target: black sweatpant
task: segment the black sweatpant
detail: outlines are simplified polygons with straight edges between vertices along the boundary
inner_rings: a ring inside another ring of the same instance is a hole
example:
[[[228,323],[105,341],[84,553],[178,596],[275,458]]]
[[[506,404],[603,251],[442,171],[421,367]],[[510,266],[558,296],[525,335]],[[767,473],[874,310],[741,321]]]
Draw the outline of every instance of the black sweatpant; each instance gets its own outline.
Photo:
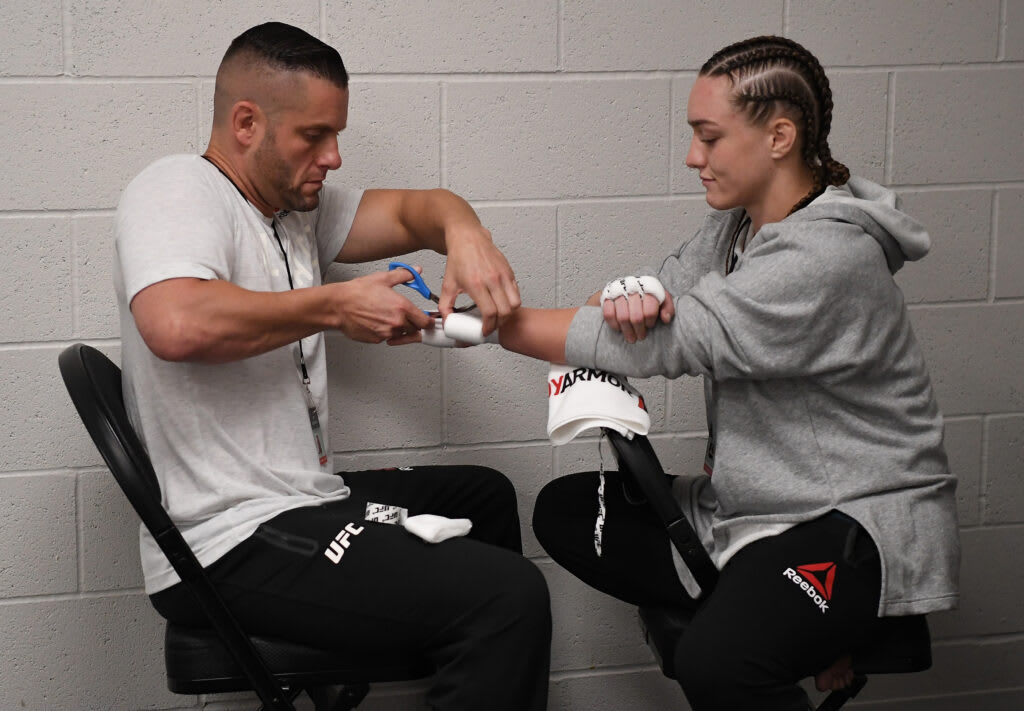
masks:
[[[698,605],[689,598],[674,569],[668,536],[647,505],[630,504],[623,494],[621,474],[606,471],[605,500],[606,510],[601,557],[597,556],[594,544],[598,473],[590,472],[562,477],[549,483],[539,494],[532,523],[539,542],[555,561],[596,589],[637,606],[677,604],[696,609],[691,624],[683,636],[675,656],[677,678],[694,711],[807,711],[809,699],[796,682],[823,670],[842,655],[862,645],[876,625],[880,588],[880,564],[877,548],[862,526],[837,511],[746,546],[728,561],[712,594]]]
[[[207,568],[210,576],[245,630],[329,649],[360,649],[377,656],[396,649],[419,650],[435,662],[438,669],[426,698],[430,708],[449,710],[501,709],[511,711],[546,709],[551,633],[550,605],[546,583],[538,569],[521,555],[521,540],[514,488],[502,474],[486,468],[449,466],[380,470],[342,473],[353,494],[343,501],[288,511],[262,525],[255,534]],[[425,513],[472,520],[471,534],[430,545],[398,526],[364,521],[366,502],[406,507],[410,516]],[[155,607],[166,619],[183,624],[206,624],[187,590],[180,584],[150,596]]]

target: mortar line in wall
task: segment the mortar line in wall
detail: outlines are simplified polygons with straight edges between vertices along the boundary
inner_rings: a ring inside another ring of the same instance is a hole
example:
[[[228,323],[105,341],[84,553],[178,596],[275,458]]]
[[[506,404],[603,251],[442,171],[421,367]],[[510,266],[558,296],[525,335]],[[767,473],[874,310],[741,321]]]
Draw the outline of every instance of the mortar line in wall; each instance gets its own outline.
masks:
[[[665,404],[664,419],[663,425],[667,428],[671,418],[673,407],[673,402],[671,380],[665,377],[663,384],[663,400]]]
[[[51,217],[108,217],[116,214],[116,209],[112,208],[108,209],[92,209],[88,210],[70,209],[51,209],[29,210],[0,210],[0,219],[9,218],[29,219]]]
[[[895,72],[889,72],[887,76],[887,98],[883,176],[883,180],[887,185],[891,185],[893,173],[894,147],[895,139],[894,135],[895,127]]]
[[[447,443],[447,418],[448,410],[447,406],[448,376],[448,354],[444,351],[439,351],[438,355],[440,359],[438,386],[439,387],[440,409],[440,439],[442,443]],[[402,451],[407,451],[407,448],[403,448]]]
[[[558,0],[556,8],[556,71],[560,72],[564,71],[564,41],[563,28],[564,0]]]
[[[585,668],[559,670],[551,672],[550,677],[551,682],[559,682],[574,679],[620,675],[641,672],[653,671],[661,674],[660,667],[654,663],[640,663],[636,664],[626,664],[602,666],[598,668],[589,667]]]
[[[497,442],[443,443],[421,446],[392,447],[369,450],[336,450],[332,453],[338,457],[350,457],[368,454],[387,456],[400,453],[435,453],[471,451],[481,449],[496,450],[517,449],[526,446],[551,446],[550,440],[545,437],[525,440],[509,440]],[[706,431],[685,431],[683,432],[662,432],[649,434],[649,439],[654,442],[671,439],[704,439],[707,435]],[[596,443],[600,437],[595,436],[581,436],[575,439],[573,443]]]
[[[70,0],[61,0],[61,19],[62,17],[61,40],[62,72],[66,76],[70,76],[73,63],[71,55],[72,50],[71,35],[72,18],[70,6]]]
[[[997,37],[997,51],[996,56],[997,60],[1001,60],[1005,57],[1006,47],[1006,32],[1008,24],[1008,4],[1007,0],[1001,0],[1000,7]]]
[[[214,76],[175,76],[171,77],[165,76],[57,76],[53,77],[41,76],[9,76],[0,78],[0,86],[19,85],[42,86],[83,86],[137,84],[191,84],[195,79],[206,80],[213,80]]]
[[[555,205],[555,212],[554,237],[554,265],[561,265],[560,252],[560,214],[561,206]],[[563,307],[562,300],[562,285],[561,281],[558,277],[557,266],[556,266],[555,283],[556,294],[555,295],[555,303],[557,309]]]
[[[438,158],[439,164],[439,187],[448,188],[448,179],[446,167],[447,157],[447,103],[448,97],[446,84],[443,82],[439,82],[438,89],[439,113],[439,154]]]
[[[980,634],[959,636],[951,638],[947,638],[932,641],[933,646],[942,647],[948,647],[966,643],[989,646],[1002,643],[1024,641],[1024,633],[1018,632],[1003,633],[1001,632],[995,632],[990,634]],[[1014,689],[1019,687],[1009,687]]]
[[[990,425],[992,418],[991,414],[986,414],[982,416],[981,451],[981,465],[979,473],[978,512],[979,527],[988,528],[987,504],[988,485],[988,471],[990,436]]]
[[[787,37],[789,36],[790,13],[790,0],[784,0],[782,7],[782,25],[781,32],[782,36]]]
[[[81,477],[76,474],[74,491],[75,495],[75,512],[76,520],[75,531],[76,535],[77,571],[77,588],[80,593],[83,590],[85,579],[84,546],[84,517],[83,504],[81,492]]]
[[[325,42],[327,41],[326,26],[327,23],[326,18],[326,0],[320,0],[318,7],[318,30],[320,39]]]
[[[42,341],[10,343],[0,343],[0,352],[7,352],[30,351],[45,348],[57,348],[62,349],[74,344],[81,342],[98,348],[106,346],[120,346],[120,339],[116,338],[105,339],[81,338],[83,339],[72,338],[72,339],[56,341]]]
[[[194,116],[195,123],[194,127],[195,143],[197,152],[202,151],[201,140],[201,136],[202,132],[201,128],[203,116],[202,95],[201,87],[203,79],[196,78],[193,82],[194,98],[195,109]]]
[[[993,304],[996,299],[997,262],[996,257],[999,241],[999,222],[998,218],[999,212],[999,190],[993,190],[991,198],[991,210],[990,221],[991,227],[989,247],[988,286],[988,301]]]
[[[675,157],[675,137],[676,133],[675,116],[675,86],[674,81],[669,81],[669,88],[668,115],[669,123],[669,134],[668,169],[667,171],[668,179],[666,187],[667,191],[671,193],[675,177],[674,173]]]
[[[1008,529],[1012,531],[1020,530],[1024,534],[1024,523],[1020,522],[1009,522],[1005,523],[995,522],[990,524],[961,525],[958,529],[962,532],[976,532],[996,530],[1004,530]],[[1024,413],[1000,413],[1000,416],[1009,416],[1014,417],[1024,415]]]
[[[71,593],[47,593],[35,595],[14,596],[0,599],[0,607],[8,605],[42,602],[61,602],[88,599],[100,599],[118,597],[123,597],[127,594],[145,594],[144,587],[136,587],[132,588],[123,588],[98,591],[86,591]]]
[[[932,309],[951,309],[982,306],[994,306],[1019,305],[1024,304],[1024,297],[1014,298],[1001,299],[995,302],[980,299],[976,300],[961,300],[941,302],[928,302],[908,304],[907,308],[912,311],[925,308]]]
[[[80,311],[78,303],[79,285],[79,248],[77,234],[73,224],[73,219],[67,219],[66,226],[70,247],[70,292],[71,330],[72,334],[78,334],[80,326]]]
[[[59,475],[75,475],[78,469],[65,468],[54,468],[31,470],[17,470],[0,472],[0,480],[5,479],[22,478],[45,477]]]
[[[695,75],[696,68],[561,72],[557,70],[526,72],[501,72],[431,73],[397,73],[351,74],[351,80],[366,83],[392,83],[398,81],[421,82],[436,82],[442,78],[449,83],[491,83],[498,80],[504,83],[529,82],[548,80],[559,82],[607,80],[666,79]],[[152,83],[184,83],[194,79],[213,80],[215,76],[145,75],[85,75],[50,77],[30,75],[0,77],[0,85],[98,84],[125,83],[137,84]],[[1024,60],[922,64],[839,65],[827,67],[829,72],[938,71],[960,70],[965,71],[980,71],[1004,69],[1024,69]]]

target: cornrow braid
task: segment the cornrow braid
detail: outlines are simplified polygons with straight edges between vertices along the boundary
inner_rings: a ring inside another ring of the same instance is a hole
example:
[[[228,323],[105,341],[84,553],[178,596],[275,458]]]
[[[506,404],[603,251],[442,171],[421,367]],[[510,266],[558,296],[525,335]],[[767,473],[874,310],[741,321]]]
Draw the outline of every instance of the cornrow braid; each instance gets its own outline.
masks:
[[[833,158],[828,142],[832,119],[833,103],[829,82],[819,61],[803,46],[787,38],[774,36],[760,36],[734,43],[714,54],[700,69],[699,76],[727,76],[733,85],[732,102],[755,124],[763,124],[783,110],[798,114],[802,132],[801,156],[815,178],[811,191],[791,209],[790,214],[806,206],[825,190],[828,185],[842,185],[848,181],[850,174],[847,167]]]

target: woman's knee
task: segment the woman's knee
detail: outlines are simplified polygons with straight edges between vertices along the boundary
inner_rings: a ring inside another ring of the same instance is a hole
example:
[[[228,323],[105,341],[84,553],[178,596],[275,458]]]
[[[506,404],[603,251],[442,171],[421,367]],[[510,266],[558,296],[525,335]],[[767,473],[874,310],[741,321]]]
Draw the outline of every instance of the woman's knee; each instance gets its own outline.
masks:
[[[568,513],[578,507],[585,490],[594,488],[586,482],[594,477],[593,473],[580,473],[562,476],[547,483],[538,493],[533,511],[532,524],[535,535],[544,548],[550,552],[549,546],[561,539]]]

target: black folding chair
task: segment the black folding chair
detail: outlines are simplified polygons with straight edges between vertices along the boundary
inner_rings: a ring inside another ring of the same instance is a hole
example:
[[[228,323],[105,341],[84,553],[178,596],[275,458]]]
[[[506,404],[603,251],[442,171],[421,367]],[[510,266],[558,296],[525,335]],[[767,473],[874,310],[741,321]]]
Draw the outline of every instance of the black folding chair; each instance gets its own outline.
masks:
[[[719,573],[672,494],[670,483],[648,439],[640,434],[628,439],[616,431],[604,428],[618,459],[620,471],[624,474],[627,499],[639,504],[647,503],[668,531],[670,538],[700,586],[702,598],[712,591]],[[912,616],[879,618],[876,630],[870,642],[860,649],[852,650],[854,681],[848,688],[831,692],[818,707],[816,711],[835,711],[860,692],[866,683],[868,674],[920,672],[931,667],[931,641],[925,615]],[[646,640],[665,676],[675,679],[674,653],[692,618],[692,612],[682,607],[646,607],[638,610]]]
[[[254,690],[267,711],[295,711],[292,701],[305,690],[318,711],[351,711],[365,698],[371,682],[417,680],[434,672],[431,664],[421,656],[397,650],[385,656],[376,656],[356,647],[344,652],[317,649],[279,639],[247,635],[240,627],[162,505],[159,486],[147,452],[129,422],[123,401],[120,369],[100,351],[78,343],[64,350],[59,357],[59,368],[74,405],[95,444],[127,498],[209,620],[209,628],[191,628],[168,623],[165,638],[165,658],[169,690],[179,694],[199,694]]]

